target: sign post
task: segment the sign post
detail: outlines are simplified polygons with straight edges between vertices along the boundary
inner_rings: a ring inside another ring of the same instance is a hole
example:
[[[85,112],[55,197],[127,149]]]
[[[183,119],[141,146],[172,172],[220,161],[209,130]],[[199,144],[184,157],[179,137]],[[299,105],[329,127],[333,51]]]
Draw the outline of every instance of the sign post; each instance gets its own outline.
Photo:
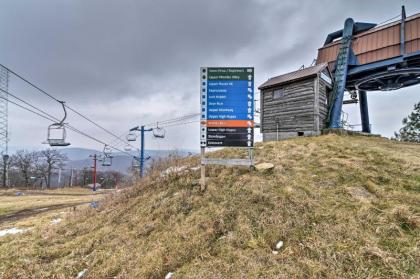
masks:
[[[205,165],[211,164],[248,166],[252,169],[253,163],[254,123],[254,67],[235,67],[231,68],[227,67],[216,68],[212,67],[204,67],[200,69],[200,96],[201,116],[200,135],[201,157],[201,189],[205,190]],[[205,151],[206,147],[242,147],[248,149],[249,158],[245,159],[211,159],[205,157]]]

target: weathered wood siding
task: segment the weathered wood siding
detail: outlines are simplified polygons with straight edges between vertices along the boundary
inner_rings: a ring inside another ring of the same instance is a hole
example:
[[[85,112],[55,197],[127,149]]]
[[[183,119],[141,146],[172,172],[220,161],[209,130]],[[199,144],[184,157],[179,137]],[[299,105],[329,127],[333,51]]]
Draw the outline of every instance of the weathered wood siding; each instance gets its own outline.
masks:
[[[328,94],[331,90],[331,85],[330,85],[325,81],[321,78],[319,78],[319,110],[320,124],[320,128],[321,130],[325,128],[327,124],[328,108],[329,107],[328,100],[329,97]]]
[[[277,122],[279,125],[279,132],[284,132],[313,131],[317,130],[315,126],[315,103],[314,80],[316,77],[310,77],[310,78],[292,83],[279,86],[264,90],[263,89],[261,99],[262,121],[261,121],[263,133],[277,132]],[[281,97],[274,99],[273,92],[279,89],[283,92]],[[325,94],[320,91],[320,95],[326,96]]]

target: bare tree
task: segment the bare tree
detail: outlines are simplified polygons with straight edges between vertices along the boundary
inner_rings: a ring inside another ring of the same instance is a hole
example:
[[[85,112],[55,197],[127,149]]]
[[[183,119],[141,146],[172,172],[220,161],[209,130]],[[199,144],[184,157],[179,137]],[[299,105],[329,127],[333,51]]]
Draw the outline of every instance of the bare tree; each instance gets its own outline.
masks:
[[[46,186],[48,183],[48,165],[45,161],[40,155],[40,151],[39,153],[38,151],[37,156],[38,154],[37,159],[35,166],[36,177],[40,179],[40,187],[43,188],[44,182]]]
[[[42,164],[44,164],[43,171],[44,169],[44,176],[46,179],[46,184],[47,188],[50,188],[51,184],[51,177],[53,170],[62,167],[64,164],[68,159],[66,155],[59,152],[58,150],[54,149],[47,149],[40,152],[39,151],[39,155],[42,160]]]
[[[24,182],[24,186],[29,186],[31,177],[34,172],[36,159],[36,153],[32,152],[29,152],[25,150],[20,150],[15,153],[15,154],[11,156],[11,165],[17,168],[21,174],[23,178]]]

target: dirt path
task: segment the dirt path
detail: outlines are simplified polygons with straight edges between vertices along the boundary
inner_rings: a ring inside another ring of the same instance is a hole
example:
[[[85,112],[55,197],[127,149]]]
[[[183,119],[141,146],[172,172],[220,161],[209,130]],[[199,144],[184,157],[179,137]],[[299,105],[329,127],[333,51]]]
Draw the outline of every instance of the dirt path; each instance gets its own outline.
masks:
[[[54,210],[73,207],[85,204],[89,204],[91,202],[80,202],[76,203],[67,203],[52,205],[46,207],[42,207],[27,209],[22,210],[8,215],[0,216],[0,224],[1,224],[7,221],[17,221],[22,219],[40,214]]]

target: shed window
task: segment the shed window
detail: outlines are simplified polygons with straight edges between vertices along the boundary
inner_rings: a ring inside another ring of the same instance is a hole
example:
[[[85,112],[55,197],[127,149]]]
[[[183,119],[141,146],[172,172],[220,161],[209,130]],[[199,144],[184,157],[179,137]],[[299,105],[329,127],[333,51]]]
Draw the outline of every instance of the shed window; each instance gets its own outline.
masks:
[[[276,90],[274,90],[273,95],[273,99],[279,99],[283,97],[284,97],[284,90],[278,89]]]

